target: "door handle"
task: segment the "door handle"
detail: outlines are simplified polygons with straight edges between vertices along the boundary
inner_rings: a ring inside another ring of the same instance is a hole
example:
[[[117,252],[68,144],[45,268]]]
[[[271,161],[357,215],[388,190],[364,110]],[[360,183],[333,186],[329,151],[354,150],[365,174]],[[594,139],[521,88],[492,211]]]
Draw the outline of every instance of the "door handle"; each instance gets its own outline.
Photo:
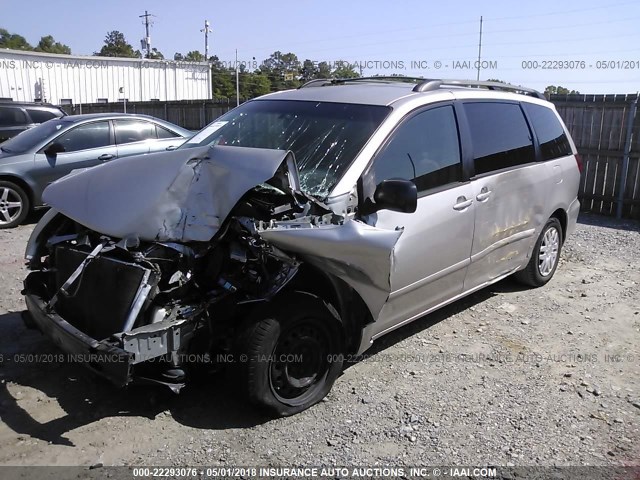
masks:
[[[487,201],[490,196],[492,192],[485,187],[483,187],[480,192],[476,197],[476,201],[482,202]]]
[[[113,154],[103,154],[98,157],[98,160],[102,161],[106,161],[111,159],[115,157],[114,156]]]
[[[464,210],[470,206],[472,204],[473,200],[471,199],[467,200],[465,196],[461,196],[457,198],[457,202],[453,207],[454,210],[460,211]]]

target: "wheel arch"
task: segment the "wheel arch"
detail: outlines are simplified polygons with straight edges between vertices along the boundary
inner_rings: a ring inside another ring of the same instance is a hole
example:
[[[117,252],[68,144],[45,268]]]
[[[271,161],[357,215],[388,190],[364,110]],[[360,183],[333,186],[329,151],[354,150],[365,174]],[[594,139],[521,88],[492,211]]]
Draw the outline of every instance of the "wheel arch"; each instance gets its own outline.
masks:
[[[567,234],[568,216],[566,211],[562,208],[557,208],[552,214],[549,218],[557,218],[561,224],[562,232],[562,242],[566,239]]]
[[[22,178],[14,175],[8,174],[0,174],[0,181],[5,181],[13,183],[23,189],[29,200],[31,211],[35,206],[33,187]]]
[[[343,280],[312,265],[305,263],[300,268],[296,276],[288,286],[286,290],[299,290],[313,294],[331,304],[337,311],[340,317],[346,337],[345,344],[349,352],[356,351],[360,344],[363,328],[372,321],[371,314],[366,304],[359,294]]]

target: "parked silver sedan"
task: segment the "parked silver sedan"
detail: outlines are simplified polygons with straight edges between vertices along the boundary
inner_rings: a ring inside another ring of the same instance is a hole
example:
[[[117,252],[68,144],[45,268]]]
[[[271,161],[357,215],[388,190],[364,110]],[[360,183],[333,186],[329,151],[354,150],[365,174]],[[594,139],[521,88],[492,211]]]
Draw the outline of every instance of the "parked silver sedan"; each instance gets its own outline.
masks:
[[[76,169],[91,167],[120,157],[174,149],[194,133],[158,118],[143,115],[121,114],[88,114],[69,116],[48,121],[0,144],[0,228],[12,228],[23,222],[30,210],[44,206],[41,197],[43,191],[49,184]]]

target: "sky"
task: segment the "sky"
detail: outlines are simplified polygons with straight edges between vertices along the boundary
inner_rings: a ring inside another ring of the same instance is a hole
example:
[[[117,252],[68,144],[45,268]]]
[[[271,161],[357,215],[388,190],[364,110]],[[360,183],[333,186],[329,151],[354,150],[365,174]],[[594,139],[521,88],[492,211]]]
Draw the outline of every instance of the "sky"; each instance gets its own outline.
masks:
[[[300,60],[336,62],[342,60],[362,68],[362,75],[399,74],[429,78],[475,79],[481,15],[483,24],[480,80],[495,79],[543,90],[548,85],[559,85],[584,93],[636,93],[640,85],[640,1],[609,0],[604,2],[595,0],[568,1],[541,0],[517,3],[512,0],[438,2],[422,0],[389,0],[255,1],[154,0],[150,1],[114,0],[95,1],[91,0],[32,0],[22,3],[15,0],[0,0],[0,27],[22,35],[32,44],[36,44],[41,36],[50,34],[57,40],[70,46],[73,54],[90,55],[101,48],[107,31],[120,30],[136,49],[145,32],[140,16],[147,10],[152,14],[151,44],[170,59],[175,52],[204,51],[204,20],[209,20],[213,31],[209,35],[209,55],[217,55],[225,64],[232,65],[238,50],[238,60],[250,66],[267,58],[275,51],[295,53]]]

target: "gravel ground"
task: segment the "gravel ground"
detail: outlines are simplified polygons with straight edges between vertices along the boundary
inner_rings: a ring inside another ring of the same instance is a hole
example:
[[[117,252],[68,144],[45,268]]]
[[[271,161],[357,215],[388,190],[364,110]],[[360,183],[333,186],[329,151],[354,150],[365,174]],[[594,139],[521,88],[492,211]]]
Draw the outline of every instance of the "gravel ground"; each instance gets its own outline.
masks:
[[[324,402],[294,417],[274,420],[263,417],[233,395],[226,379],[214,377],[186,389],[178,397],[159,388],[137,387],[119,391],[75,365],[47,361],[58,351],[37,332],[26,330],[18,317],[24,305],[19,291],[25,272],[21,255],[32,225],[0,233],[0,465],[13,465],[303,465],[640,465],[640,224],[583,215],[576,232],[566,243],[556,276],[546,287],[527,291],[508,279],[421,319],[381,339],[362,361],[349,365]],[[29,354],[39,355],[37,361],[29,361]]]

